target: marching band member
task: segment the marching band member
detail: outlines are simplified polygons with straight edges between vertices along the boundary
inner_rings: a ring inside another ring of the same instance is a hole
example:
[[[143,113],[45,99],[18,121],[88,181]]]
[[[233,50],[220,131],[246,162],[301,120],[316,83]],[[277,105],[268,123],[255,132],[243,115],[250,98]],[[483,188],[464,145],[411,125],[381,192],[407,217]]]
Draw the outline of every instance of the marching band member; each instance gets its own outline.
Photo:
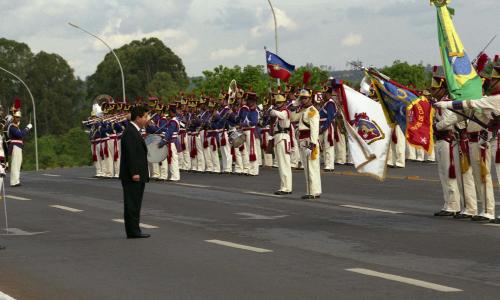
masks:
[[[261,147],[263,155],[262,161],[262,165],[266,167],[273,167],[273,157],[272,153],[268,153],[270,141],[271,141],[273,137],[271,133],[271,126],[274,125],[270,123],[271,119],[268,115],[266,115],[267,112],[262,115],[260,127],[261,127],[260,134],[261,132]],[[270,105],[271,100],[267,100],[265,103],[266,106]],[[269,112],[270,107],[266,107]]]
[[[248,147],[245,143],[236,149],[233,149],[235,154],[234,160],[235,162],[235,166],[234,173],[237,174],[248,175],[249,169],[249,158]],[[244,122],[249,112],[249,108],[246,103],[245,95],[238,95],[240,102],[240,107],[237,112],[236,120],[238,123],[238,127],[242,129],[245,125]]]
[[[322,147],[324,158],[324,171],[329,172],[334,172],[335,156],[334,128],[334,122],[337,110],[335,103],[332,97],[332,86],[324,88],[324,102],[320,111],[320,139]]]
[[[274,99],[276,104],[276,108],[270,111],[270,116],[274,119],[272,123],[272,130],[274,146],[274,151],[278,166],[280,178],[280,189],[274,193],[277,195],[292,194],[292,175],[290,157],[290,153],[291,149],[290,144],[291,137],[290,120],[291,113],[287,108],[286,100],[284,96],[280,94],[275,94]]]
[[[21,107],[21,103],[19,99],[16,99],[15,103],[15,110],[13,113],[13,120],[8,126],[7,130],[9,154],[11,157],[10,170],[10,187],[16,187],[21,186],[20,179],[20,173],[23,157],[24,137],[29,133],[33,126],[30,122],[24,129],[20,129]]]
[[[215,108],[215,103],[211,98],[209,102],[209,118],[207,121],[206,129],[207,127],[206,133],[207,141],[208,145],[205,159],[211,163],[207,163],[208,172],[212,173],[219,174],[221,170],[220,167],[218,136],[219,134],[218,123],[216,119],[219,111]]]
[[[208,131],[207,131],[209,124],[209,120],[211,117],[211,113],[207,106],[207,101],[210,100],[206,97],[202,96],[200,99],[200,111],[199,115],[200,123],[200,127],[198,128],[199,134],[200,144],[202,147],[197,152],[203,156],[203,165],[202,172],[213,172],[213,164],[210,153]]]
[[[298,121],[299,139],[299,147],[304,168],[307,189],[306,194],[301,198],[306,199],[315,199],[320,197],[321,191],[320,163],[319,154],[319,113],[313,104],[310,91],[304,89],[300,91],[299,98],[302,105],[300,111],[291,112],[291,121]]]
[[[152,117],[145,129],[145,134],[161,134],[159,124],[161,118],[161,114],[157,113],[159,109],[161,112],[161,106],[158,102],[157,98],[151,97],[149,99],[149,106],[154,108],[154,112]],[[150,163],[151,179],[156,180],[160,180],[161,173],[160,168],[160,163]]]
[[[183,171],[189,171],[191,168],[191,162],[189,150],[189,146],[187,130],[188,121],[189,119],[188,102],[181,93],[181,97],[180,104],[181,108],[182,109],[178,110],[177,116],[180,123],[179,137],[181,146],[179,156],[179,169]]]
[[[257,176],[259,173],[259,167],[257,157],[257,148],[259,147],[259,143],[257,142],[258,136],[257,127],[259,118],[259,114],[257,110],[257,94],[248,91],[247,95],[246,102],[248,106],[248,110],[246,114],[240,119],[242,128],[246,136],[245,147],[247,149],[248,157],[248,175],[253,176]]]
[[[166,151],[168,151],[166,160],[162,162],[162,175],[165,176],[161,179],[172,181],[179,181],[180,179],[179,165],[178,154],[179,145],[178,134],[180,127],[180,123],[176,116],[176,105],[171,103],[168,107],[169,115],[171,118],[167,121],[165,129],[165,133],[164,142],[160,146],[166,145]]]
[[[216,126],[219,132],[220,149],[222,162],[222,167],[221,172],[224,174],[228,174],[232,173],[232,165],[233,161],[231,151],[231,146],[229,142],[228,129],[230,124],[228,119],[232,111],[228,104],[228,99],[229,95],[221,93],[219,97],[220,103],[220,109],[217,115],[217,121]]]

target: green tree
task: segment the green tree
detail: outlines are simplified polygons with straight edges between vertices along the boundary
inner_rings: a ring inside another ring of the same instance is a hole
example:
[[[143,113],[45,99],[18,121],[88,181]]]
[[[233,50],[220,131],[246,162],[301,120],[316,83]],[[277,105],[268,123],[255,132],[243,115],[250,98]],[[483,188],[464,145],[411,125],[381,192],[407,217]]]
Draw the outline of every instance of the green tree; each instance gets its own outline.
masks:
[[[432,74],[427,70],[425,66],[421,63],[417,65],[411,65],[404,61],[396,60],[391,66],[387,66],[380,69],[382,73],[388,76],[392,79],[404,85],[410,86],[414,86],[420,90],[428,88],[430,84]]]
[[[136,40],[115,50],[115,52],[121,61],[125,76],[126,90],[128,98],[134,98],[138,96],[144,96],[148,94],[161,93],[168,95],[182,89],[187,88],[189,81],[182,60],[169,48],[165,46],[163,42],[157,38],[145,38],[140,41]],[[105,57],[103,61],[99,64],[95,73],[87,78],[88,90],[88,97],[92,98],[100,94],[107,94],[121,98],[122,93],[121,78],[119,67],[112,53],[108,53]],[[156,76],[160,73],[164,73],[169,74],[170,78],[163,74]],[[160,87],[163,83],[166,87]]]
[[[26,76],[26,68],[34,56],[27,44],[17,42],[17,41],[0,38],[0,66],[14,73],[24,79]],[[26,90],[16,79],[6,72],[0,70],[0,103],[5,107],[10,107],[12,104],[15,97],[26,98],[27,94]]]
[[[37,107],[37,127],[39,135],[52,134],[61,134],[78,124],[80,120],[74,116],[80,116],[80,112],[84,107],[84,95],[83,82],[75,78],[74,72],[65,60],[60,56],[56,54],[50,54],[42,51],[33,57],[32,61],[27,67],[26,80],[29,84],[34,95]],[[26,114],[31,114],[32,110],[31,107],[26,110]]]

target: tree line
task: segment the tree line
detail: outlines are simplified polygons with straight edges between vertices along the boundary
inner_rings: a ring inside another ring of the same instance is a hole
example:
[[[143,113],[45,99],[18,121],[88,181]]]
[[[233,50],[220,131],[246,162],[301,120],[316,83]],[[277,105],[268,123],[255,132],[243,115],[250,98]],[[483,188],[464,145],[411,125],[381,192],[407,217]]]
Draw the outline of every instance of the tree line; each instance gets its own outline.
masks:
[[[0,38],[0,66],[20,76],[30,88],[35,98],[39,141],[40,168],[86,165],[91,164],[90,149],[87,137],[80,122],[89,116],[93,99],[99,94],[108,94],[119,100],[122,94],[120,69],[112,53],[108,53],[98,65],[94,73],[84,79],[77,77],[68,62],[58,54],[43,52],[34,53],[26,43]],[[276,88],[276,81],[269,78],[266,73],[266,66],[262,65],[235,66],[231,67],[220,65],[211,70],[205,70],[200,77],[188,78],[182,59],[178,56],[158,38],[151,37],[133,41],[115,50],[123,66],[128,102],[139,96],[159,96],[165,103],[176,99],[180,91],[197,95],[206,94],[216,96],[222,91],[227,91],[230,81],[235,79],[243,89],[255,91],[260,97],[265,97],[271,88]],[[17,80],[7,73],[0,71],[0,103],[6,110],[11,107],[15,97],[23,99],[23,124],[33,119],[33,110],[29,96],[25,89]],[[403,84],[411,84],[419,88],[429,87],[431,75],[428,68],[421,64],[412,65],[402,61],[396,61],[390,66],[385,67],[380,70]],[[329,68],[308,64],[297,68],[290,80],[293,85],[302,87],[302,75],[306,70],[313,75],[308,87],[318,89],[330,76],[339,72]],[[34,168],[34,150],[32,134],[28,139],[25,151],[25,170]],[[350,77],[348,83],[355,87],[360,84],[357,75],[353,81]]]

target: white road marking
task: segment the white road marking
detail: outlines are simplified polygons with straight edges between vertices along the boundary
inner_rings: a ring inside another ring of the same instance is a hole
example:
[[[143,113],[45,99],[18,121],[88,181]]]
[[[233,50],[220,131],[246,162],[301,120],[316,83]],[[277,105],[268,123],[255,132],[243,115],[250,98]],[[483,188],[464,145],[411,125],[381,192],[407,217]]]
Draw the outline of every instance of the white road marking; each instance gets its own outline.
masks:
[[[279,198],[283,198],[283,196],[279,195],[269,194],[271,193],[265,193],[250,191],[246,191],[242,192],[245,194],[249,194],[263,196]]]
[[[10,296],[0,291],[0,299],[3,300],[15,300],[15,298],[13,298]]]
[[[82,212],[83,210],[73,208],[65,206],[59,205],[50,205],[50,207],[56,208],[72,212]]]
[[[42,174],[44,176],[55,177],[59,177],[62,175],[50,174]]]
[[[206,242],[224,246],[240,249],[245,250],[251,251],[259,253],[269,253],[274,251],[266,249],[260,248],[258,248],[250,246],[243,245],[225,241],[217,240],[205,240]]]
[[[139,226],[146,229],[156,229],[160,227],[152,225],[141,223],[140,222]],[[124,223],[124,220],[122,219],[112,219],[112,221],[120,223]]]
[[[403,214],[404,212],[395,211],[389,210],[380,209],[367,207],[352,205],[339,205],[339,206],[347,208],[357,209],[371,211],[387,213],[396,214]]]
[[[25,201],[29,201],[32,199],[16,196],[10,195],[6,195],[6,199],[7,198],[15,200]]]
[[[381,278],[389,280],[403,283],[415,286],[433,290],[441,292],[462,292],[463,290],[451,287],[441,285],[433,283],[415,279],[386,273],[383,273],[367,269],[359,268],[345,269],[348,271],[369,276]]]
[[[23,236],[28,236],[41,234],[49,232],[50,231],[36,232],[30,232],[22,230],[18,228],[13,228],[11,227],[7,229],[8,230],[2,229],[0,232],[2,232],[0,235],[1,236],[10,236],[14,235]]]
[[[288,215],[267,216],[263,215],[262,215],[251,213],[242,212],[240,213],[235,213],[235,214],[243,216],[245,216],[247,217],[242,219],[266,220],[272,220],[287,217]]]
[[[180,183],[174,183],[177,185],[192,187],[207,188],[211,186],[203,185],[196,184]]]
[[[495,227],[500,227],[500,224],[488,223],[484,224],[483,225]]]

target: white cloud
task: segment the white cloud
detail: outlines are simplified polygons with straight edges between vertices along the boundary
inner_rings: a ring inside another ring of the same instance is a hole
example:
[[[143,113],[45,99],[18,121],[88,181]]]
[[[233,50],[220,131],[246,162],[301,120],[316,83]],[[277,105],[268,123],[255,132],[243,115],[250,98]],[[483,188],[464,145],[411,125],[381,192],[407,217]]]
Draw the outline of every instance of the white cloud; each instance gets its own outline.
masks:
[[[248,52],[249,52],[246,47],[245,45],[240,45],[239,47],[233,48],[220,49],[212,52],[210,54],[210,59],[216,61],[220,61],[229,58],[239,57]]]
[[[344,46],[349,47],[351,47],[359,45],[363,42],[363,37],[361,34],[357,34],[351,33],[350,34],[346,36],[341,40],[341,44]]]

